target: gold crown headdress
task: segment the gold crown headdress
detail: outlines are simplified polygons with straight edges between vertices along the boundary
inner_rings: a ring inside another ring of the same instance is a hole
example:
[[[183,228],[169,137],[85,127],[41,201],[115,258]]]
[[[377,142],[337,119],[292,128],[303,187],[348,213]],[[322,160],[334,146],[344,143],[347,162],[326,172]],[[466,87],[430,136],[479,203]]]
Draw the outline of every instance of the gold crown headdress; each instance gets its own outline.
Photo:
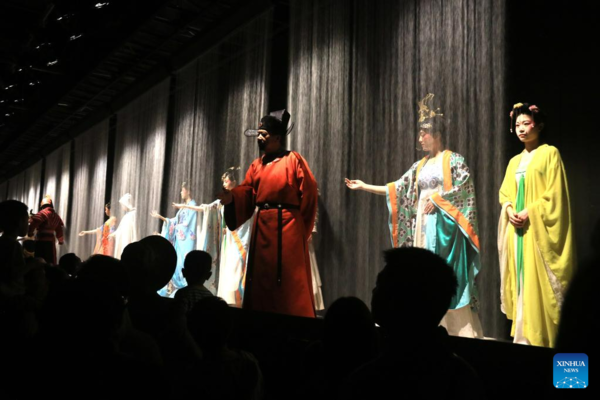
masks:
[[[436,110],[430,109],[430,103],[432,99],[433,99],[435,95],[429,92],[423,99],[418,102],[418,106],[419,108],[418,112],[419,114],[419,118],[418,122],[421,123],[427,119],[432,118],[438,116],[442,117],[443,115],[438,107]]]

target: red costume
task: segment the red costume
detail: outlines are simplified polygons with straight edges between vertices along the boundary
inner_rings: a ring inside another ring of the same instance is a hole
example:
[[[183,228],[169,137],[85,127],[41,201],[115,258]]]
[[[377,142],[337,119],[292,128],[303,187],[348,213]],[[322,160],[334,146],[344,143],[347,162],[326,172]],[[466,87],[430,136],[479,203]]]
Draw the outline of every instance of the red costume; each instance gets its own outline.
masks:
[[[305,160],[296,152],[284,151],[270,163],[264,163],[264,156],[254,161],[249,168],[241,185],[232,190],[233,202],[225,206],[225,217],[228,228],[234,230],[251,217],[258,206],[256,220],[251,239],[243,307],[249,309],[301,316],[315,317],[313,299],[310,266],[307,241],[313,229],[317,206],[317,183]]]
[[[28,236],[32,236],[37,228],[35,247],[35,256],[40,257],[45,259],[47,263],[56,264],[56,252],[55,239],[62,245],[64,241],[63,232],[63,221],[51,205],[47,204],[42,206],[42,210],[36,214],[30,217]]]

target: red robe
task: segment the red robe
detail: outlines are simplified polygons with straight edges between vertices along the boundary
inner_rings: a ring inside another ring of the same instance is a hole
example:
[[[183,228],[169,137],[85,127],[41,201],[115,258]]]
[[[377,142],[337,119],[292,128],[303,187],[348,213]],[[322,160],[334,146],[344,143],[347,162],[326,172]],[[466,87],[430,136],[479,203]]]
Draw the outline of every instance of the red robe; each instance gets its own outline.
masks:
[[[55,239],[62,245],[64,241],[63,230],[64,223],[53,207],[46,206],[39,212],[31,217],[28,232],[28,236],[32,236],[35,230],[37,230],[35,239],[36,245],[35,256],[43,258],[49,263],[56,264],[56,254]]]
[[[317,206],[317,183],[305,160],[297,152],[285,152],[270,163],[263,164],[263,158],[256,159],[251,165],[242,184],[232,190],[233,202],[225,206],[225,217],[228,228],[234,230],[251,217],[258,205],[257,215],[251,239],[243,307],[249,309],[300,316],[315,317],[312,290],[311,273],[307,241],[313,229]]]

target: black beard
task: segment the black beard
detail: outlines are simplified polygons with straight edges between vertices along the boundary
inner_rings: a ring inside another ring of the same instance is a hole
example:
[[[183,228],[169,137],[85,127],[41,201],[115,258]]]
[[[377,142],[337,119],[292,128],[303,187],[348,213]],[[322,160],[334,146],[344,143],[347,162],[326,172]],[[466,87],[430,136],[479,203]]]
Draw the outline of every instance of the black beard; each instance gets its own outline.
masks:
[[[258,140],[258,142],[257,140],[258,146],[260,151],[264,151],[266,147],[266,143],[263,141]]]

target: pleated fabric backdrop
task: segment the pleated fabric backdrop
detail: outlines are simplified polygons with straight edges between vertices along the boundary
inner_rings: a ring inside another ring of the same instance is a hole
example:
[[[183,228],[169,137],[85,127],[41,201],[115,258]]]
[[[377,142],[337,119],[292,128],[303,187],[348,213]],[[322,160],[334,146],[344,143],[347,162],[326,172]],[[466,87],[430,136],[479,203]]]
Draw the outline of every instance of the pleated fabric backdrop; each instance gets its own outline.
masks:
[[[32,207],[34,213],[39,212],[39,204],[42,196],[41,191],[41,187],[42,161],[40,161],[35,164],[26,170],[24,175],[22,201],[29,206],[30,210]]]
[[[22,201],[22,195],[24,183],[24,177],[25,173],[24,171],[13,177],[8,180],[7,199],[12,199]],[[28,205],[29,209],[33,208]]]
[[[24,171],[15,176],[8,181],[8,199],[12,199],[20,201],[26,204],[30,210],[33,210],[33,214],[39,212],[39,205],[41,194],[42,161],[39,161]]]
[[[87,259],[92,253],[96,242],[96,235],[77,236],[82,230],[92,230],[101,226],[105,219],[104,214],[104,208],[106,191],[108,142],[109,122],[105,120],[90,129],[75,139],[74,152],[72,197],[70,201],[71,205],[70,236],[67,241],[68,251],[76,254],[83,260]],[[112,208],[118,210],[118,204]]]
[[[505,335],[505,318],[499,310],[499,283],[496,238],[499,209],[497,192],[504,172],[504,153],[507,125],[504,108],[505,96],[504,4],[490,0],[438,1],[291,1],[289,96],[288,103],[297,126],[290,139],[290,147],[305,155],[321,187],[321,220],[318,256],[326,302],[330,303],[340,296],[355,295],[369,303],[377,274],[383,265],[382,250],[391,247],[387,222],[388,213],[384,198],[364,192],[353,192],[345,188],[344,177],[361,179],[366,182],[381,185],[397,180],[422,154],[417,151],[417,102],[428,93],[435,93],[434,105],[443,111],[448,122],[447,136],[448,148],[465,156],[474,179],[478,200],[482,271],[478,278],[481,306],[480,315],[486,336],[501,337]],[[417,306],[419,299],[407,299]]]
[[[166,130],[169,94],[169,81],[165,80],[132,102],[117,113],[114,166],[111,201],[113,205],[112,212],[120,219],[124,215],[118,201],[124,193],[132,194],[132,201],[137,210],[137,220],[140,238],[147,236],[158,230],[159,226],[158,221],[148,216],[152,210],[159,210],[161,205],[161,192],[163,181],[166,144]]]
[[[266,113],[267,95],[268,57],[270,50],[270,11],[235,32],[194,62],[176,74],[175,83],[176,90],[173,97],[173,131],[170,158],[171,162],[167,172],[168,187],[167,191],[168,204],[164,205],[165,212],[171,217],[175,212],[169,205],[174,201],[180,202],[181,182],[186,181],[192,185],[192,194],[198,204],[212,202],[221,188],[221,176],[226,169],[232,166],[241,166],[238,179],[242,179],[247,168],[258,153],[255,141],[247,139],[243,136],[244,129],[257,126],[260,117]]]
[[[53,200],[55,210],[62,219],[65,226],[64,232],[65,236],[65,243],[57,248],[57,260],[63,255],[70,252],[69,249],[71,243],[75,238],[75,234],[70,229],[70,221],[68,221],[69,193],[70,171],[71,142],[67,143],[46,157],[44,186],[41,192],[43,196],[47,194],[51,196]]]

